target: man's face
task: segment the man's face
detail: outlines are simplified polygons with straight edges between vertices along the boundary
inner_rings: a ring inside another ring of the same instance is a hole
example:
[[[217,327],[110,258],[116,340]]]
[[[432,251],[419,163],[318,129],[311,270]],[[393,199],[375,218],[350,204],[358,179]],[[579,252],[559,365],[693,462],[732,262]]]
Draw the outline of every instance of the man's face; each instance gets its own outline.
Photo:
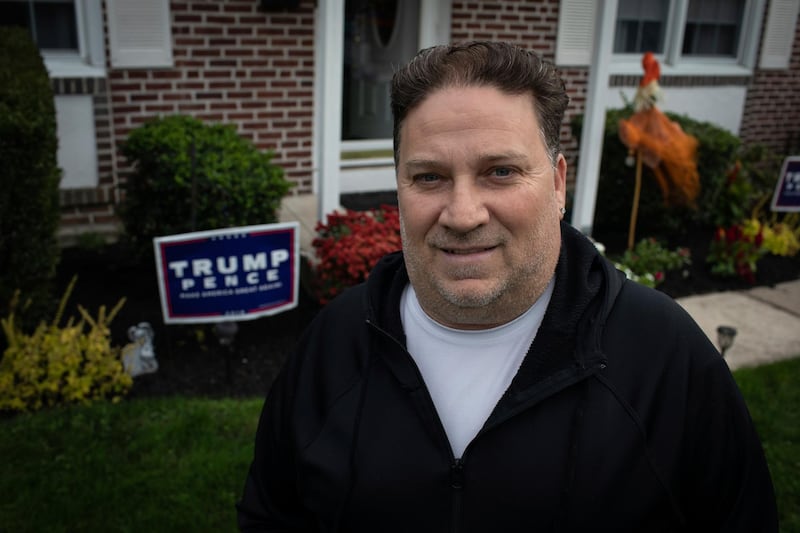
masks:
[[[554,169],[546,150],[531,95],[510,95],[491,87],[476,86],[436,90],[410,111],[401,127],[397,169],[398,196],[404,254],[411,282],[426,313],[442,324],[458,328],[485,328],[508,322],[523,313],[542,293],[553,275],[560,248],[560,208],[565,202],[566,161],[559,155]]]

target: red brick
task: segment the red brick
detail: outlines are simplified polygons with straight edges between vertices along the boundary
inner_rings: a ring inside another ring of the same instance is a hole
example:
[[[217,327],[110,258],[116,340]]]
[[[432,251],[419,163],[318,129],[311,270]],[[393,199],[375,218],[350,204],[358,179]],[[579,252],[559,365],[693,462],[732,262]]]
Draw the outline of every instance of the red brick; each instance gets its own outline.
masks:
[[[233,67],[237,66],[237,60],[231,59],[212,59],[207,62],[210,67]]]
[[[206,12],[218,12],[220,7],[218,3],[214,2],[199,3],[193,2],[190,9],[193,11]]]
[[[236,82],[232,80],[226,81],[213,81],[208,84],[209,89],[232,89],[236,88]]]
[[[192,32],[197,35],[223,35],[223,29],[218,27],[198,26],[192,27]]]
[[[222,51],[220,49],[216,48],[203,49],[203,48],[198,49],[196,48],[191,51],[193,57],[219,57],[222,55]]]
[[[218,15],[208,15],[206,18],[206,22],[210,24],[215,24],[228,25],[236,23],[236,17],[232,16]]]
[[[145,83],[145,90],[150,91],[166,91],[172,89],[173,85],[169,83]]]
[[[205,39],[196,37],[176,37],[175,42],[176,46],[201,46],[205,45]]]
[[[142,84],[138,83],[122,83],[112,82],[112,89],[115,93],[139,91],[142,90]]]
[[[153,104],[149,105],[145,105],[145,112],[150,113],[171,112],[175,111],[175,106],[171,104]]]
[[[178,24],[191,23],[198,23],[202,22],[202,15],[188,14],[174,14],[174,22]]]
[[[254,55],[254,51],[250,49],[242,48],[231,48],[223,50],[226,57],[251,57]]]
[[[225,28],[225,33],[228,35],[252,35],[254,30],[252,27],[229,26]]]
[[[158,94],[132,94],[130,98],[132,102],[142,102],[153,101],[158,100]]]

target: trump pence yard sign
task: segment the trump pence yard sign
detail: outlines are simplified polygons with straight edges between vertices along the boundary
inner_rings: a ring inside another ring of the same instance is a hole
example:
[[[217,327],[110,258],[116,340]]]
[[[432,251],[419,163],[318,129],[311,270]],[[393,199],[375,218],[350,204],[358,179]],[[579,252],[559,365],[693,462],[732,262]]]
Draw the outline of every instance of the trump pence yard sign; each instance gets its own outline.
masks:
[[[785,159],[780,174],[773,197],[771,206],[772,211],[783,212],[796,212],[800,211],[800,156],[790,156]]]
[[[204,231],[154,238],[154,245],[164,323],[198,323],[247,320],[278,313],[296,307],[298,302],[299,264],[298,223],[293,222]]]

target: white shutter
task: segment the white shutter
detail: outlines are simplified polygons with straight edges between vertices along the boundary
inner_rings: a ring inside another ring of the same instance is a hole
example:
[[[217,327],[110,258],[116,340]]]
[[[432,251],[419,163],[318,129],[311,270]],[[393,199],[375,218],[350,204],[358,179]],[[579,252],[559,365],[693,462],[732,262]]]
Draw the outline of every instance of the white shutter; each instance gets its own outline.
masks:
[[[763,69],[787,69],[789,65],[800,3],[800,0],[770,0],[769,13],[763,37],[759,67]]]
[[[169,8],[169,0],[106,0],[108,23],[111,63],[114,68],[129,67],[169,67],[173,65]]]
[[[561,0],[560,5],[559,20],[555,61],[558,66],[586,66],[590,64],[592,55],[592,49],[594,38],[597,3],[593,0]]]

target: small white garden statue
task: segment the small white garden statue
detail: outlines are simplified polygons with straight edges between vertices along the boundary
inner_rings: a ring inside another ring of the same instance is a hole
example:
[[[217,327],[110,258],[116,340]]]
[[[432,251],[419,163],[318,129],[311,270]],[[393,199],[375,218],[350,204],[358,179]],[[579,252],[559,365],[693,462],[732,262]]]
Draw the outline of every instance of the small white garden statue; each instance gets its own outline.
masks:
[[[141,322],[137,325],[131,326],[128,331],[129,338],[132,342],[123,347],[122,354],[123,364],[125,371],[134,377],[144,374],[153,373],[158,370],[158,363],[156,359],[153,345],[154,331],[151,325],[147,322]]]

